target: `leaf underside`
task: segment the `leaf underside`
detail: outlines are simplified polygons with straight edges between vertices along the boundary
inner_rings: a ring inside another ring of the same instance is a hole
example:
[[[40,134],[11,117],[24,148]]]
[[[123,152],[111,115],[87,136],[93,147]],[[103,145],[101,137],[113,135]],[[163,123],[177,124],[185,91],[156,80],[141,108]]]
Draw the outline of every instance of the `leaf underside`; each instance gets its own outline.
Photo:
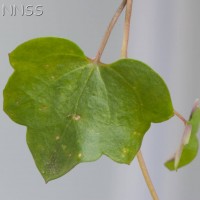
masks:
[[[97,160],[102,154],[106,155],[116,162],[129,164],[137,153],[140,147],[145,132],[149,129],[151,122],[161,122],[166,120],[173,116],[173,108],[168,90],[164,82],[156,72],[142,62],[130,59],[123,59],[111,64],[96,64],[86,57],[80,48],[69,40],[50,37],[31,40],[17,47],[10,55],[10,62],[15,71],[10,78],[4,90],[4,109],[11,119],[20,124],[27,126],[27,142],[36,164],[46,182],[50,180],[55,179],[63,175],[79,163]]]
[[[181,155],[180,160],[177,167],[175,165],[175,156],[173,157],[165,163],[165,165],[170,171],[176,170],[192,162],[196,156],[198,152],[199,145],[198,141],[197,134],[199,130],[200,120],[200,108],[197,108],[193,114],[192,114],[188,123],[192,128],[191,135],[188,143],[183,146],[182,154]]]

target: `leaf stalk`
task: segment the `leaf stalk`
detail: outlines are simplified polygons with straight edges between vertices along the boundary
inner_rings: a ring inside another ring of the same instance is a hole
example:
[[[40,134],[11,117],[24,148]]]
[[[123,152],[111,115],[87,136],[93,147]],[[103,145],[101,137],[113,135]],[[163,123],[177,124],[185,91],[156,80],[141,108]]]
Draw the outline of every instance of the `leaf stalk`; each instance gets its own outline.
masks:
[[[132,14],[133,0],[127,0],[126,11],[125,17],[124,30],[123,40],[122,44],[121,55],[122,58],[127,58],[128,52],[129,37],[130,33],[130,26],[131,18]],[[144,160],[143,157],[141,150],[138,151],[137,157],[139,164],[140,167],[146,183],[150,192],[151,196],[152,196],[153,200],[159,200],[158,196],[155,189],[150,177]]]
[[[121,57],[123,58],[127,58],[128,46],[129,41],[130,27],[131,18],[132,12],[132,8],[133,0],[127,0],[126,10],[125,19],[124,28],[123,39],[121,53]]]
[[[126,5],[127,1],[128,0],[123,0],[116,12],[111,20],[107,29],[101,43],[98,51],[95,58],[94,58],[93,62],[95,63],[99,63],[101,59],[102,55],[103,52],[105,48],[111,33],[118,19]]]
[[[183,125],[187,125],[187,121],[180,113],[175,110],[174,109],[174,114],[185,124]]]
[[[158,196],[155,189],[150,177],[145,163],[141,150],[140,150],[137,155],[138,162],[140,167],[145,180],[151,195],[153,200],[159,200]]]

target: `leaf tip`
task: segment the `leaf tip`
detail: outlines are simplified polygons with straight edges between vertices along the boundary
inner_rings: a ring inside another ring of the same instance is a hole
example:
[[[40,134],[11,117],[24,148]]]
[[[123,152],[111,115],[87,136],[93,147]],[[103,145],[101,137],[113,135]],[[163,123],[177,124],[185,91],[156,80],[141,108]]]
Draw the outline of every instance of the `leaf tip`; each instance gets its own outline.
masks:
[[[45,184],[47,184],[52,180],[54,180],[48,176],[46,176],[43,174],[41,174],[45,182]]]
[[[45,180],[45,184],[48,184],[49,181],[47,180]]]
[[[168,170],[173,171],[174,169],[174,164],[173,166],[174,158],[171,158],[165,162],[164,165]]]

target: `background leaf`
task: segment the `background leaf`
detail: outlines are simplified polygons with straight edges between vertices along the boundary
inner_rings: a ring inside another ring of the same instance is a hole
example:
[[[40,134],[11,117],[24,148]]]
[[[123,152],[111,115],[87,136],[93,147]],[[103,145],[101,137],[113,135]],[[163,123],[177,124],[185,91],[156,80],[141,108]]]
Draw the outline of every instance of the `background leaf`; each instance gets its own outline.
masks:
[[[116,162],[129,164],[137,153],[140,147],[145,132],[149,129],[151,122],[161,122],[166,120],[173,116],[173,108],[168,90],[164,82],[159,75],[146,65],[139,61],[128,59],[120,60],[112,64],[96,64],[87,58],[77,46],[68,40],[51,38],[40,38],[22,44],[11,53],[10,61],[13,66],[15,71],[9,80],[4,91],[4,110],[15,122],[27,126],[27,142],[37,166],[45,180],[47,181],[60,177],[80,162],[84,162],[93,161],[97,159],[103,154],[108,156]]]
[[[188,143],[183,146],[183,148],[179,163],[178,164],[176,168],[175,163],[175,157],[174,157],[165,163],[165,166],[170,170],[176,170],[192,162],[196,156],[197,155],[199,146],[198,141],[197,134],[199,129],[200,121],[200,108],[197,108],[193,113],[191,116],[189,121],[188,124],[192,126],[192,130],[190,138]]]

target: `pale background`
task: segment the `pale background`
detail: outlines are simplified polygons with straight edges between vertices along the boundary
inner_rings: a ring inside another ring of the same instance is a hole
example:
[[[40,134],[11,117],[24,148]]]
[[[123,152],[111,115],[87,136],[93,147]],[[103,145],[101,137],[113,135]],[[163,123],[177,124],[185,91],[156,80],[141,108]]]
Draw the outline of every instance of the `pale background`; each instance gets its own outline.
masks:
[[[22,16],[15,17],[7,16],[0,16],[0,87],[1,91],[0,130],[0,200],[105,200],[151,200],[150,196],[135,159],[130,166],[117,164],[105,157],[96,162],[79,165],[66,175],[61,178],[51,182],[46,185],[36,168],[25,141],[25,128],[12,122],[2,111],[2,91],[12,71],[8,61],[8,53],[21,43],[32,38],[43,36],[58,36],[73,40],[82,48],[89,57],[94,57],[108,22],[119,4],[120,0],[63,0],[57,1],[31,0],[0,0],[0,6],[13,4],[20,5],[43,5],[44,14],[40,17],[30,16],[32,17]],[[200,96],[200,81],[199,77],[200,69],[200,0],[134,0],[134,4],[129,53],[129,57],[144,61],[154,68],[165,80],[171,92],[174,107],[185,116],[189,115],[191,106],[196,97]],[[151,129],[146,136],[142,148],[149,171],[161,200],[200,200],[200,156],[191,165],[177,172],[169,172],[163,165],[164,161],[174,152],[179,142],[184,127],[178,119],[174,118],[162,124],[153,125]],[[124,15],[121,17],[114,31],[103,57],[103,62],[110,62],[119,59]]]

